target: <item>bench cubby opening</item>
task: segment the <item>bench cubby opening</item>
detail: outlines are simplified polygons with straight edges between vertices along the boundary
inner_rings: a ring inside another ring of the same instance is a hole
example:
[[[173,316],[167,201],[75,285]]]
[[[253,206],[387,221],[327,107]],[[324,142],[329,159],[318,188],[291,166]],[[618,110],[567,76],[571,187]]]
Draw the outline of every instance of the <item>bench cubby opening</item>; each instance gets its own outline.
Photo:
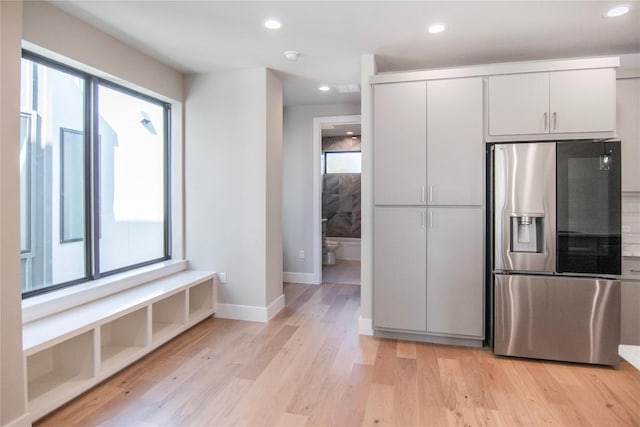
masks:
[[[147,310],[147,306],[104,324],[100,327],[101,347],[101,366],[103,370],[107,370],[118,367],[125,361],[143,350],[148,345]]]

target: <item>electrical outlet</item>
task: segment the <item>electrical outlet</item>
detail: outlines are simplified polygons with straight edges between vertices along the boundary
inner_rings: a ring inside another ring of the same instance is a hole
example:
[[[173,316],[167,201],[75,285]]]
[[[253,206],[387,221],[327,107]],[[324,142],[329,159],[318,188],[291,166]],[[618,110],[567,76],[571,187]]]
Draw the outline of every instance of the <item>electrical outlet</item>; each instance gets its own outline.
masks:
[[[305,252],[304,250],[300,250],[299,253],[299,257],[300,259],[304,259],[305,257]]]
[[[220,282],[224,284],[225,283],[227,283],[227,276],[226,272],[220,272],[219,275]]]

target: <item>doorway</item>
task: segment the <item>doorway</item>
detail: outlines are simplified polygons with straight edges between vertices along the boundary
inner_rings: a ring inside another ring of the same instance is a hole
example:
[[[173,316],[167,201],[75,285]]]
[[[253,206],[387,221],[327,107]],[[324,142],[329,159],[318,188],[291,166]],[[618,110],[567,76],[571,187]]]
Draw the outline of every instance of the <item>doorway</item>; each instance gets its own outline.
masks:
[[[314,192],[313,198],[314,208],[314,273],[316,277],[316,283],[334,283],[360,285],[360,258],[361,248],[360,244],[361,196],[361,136],[359,115],[323,117],[314,119]]]

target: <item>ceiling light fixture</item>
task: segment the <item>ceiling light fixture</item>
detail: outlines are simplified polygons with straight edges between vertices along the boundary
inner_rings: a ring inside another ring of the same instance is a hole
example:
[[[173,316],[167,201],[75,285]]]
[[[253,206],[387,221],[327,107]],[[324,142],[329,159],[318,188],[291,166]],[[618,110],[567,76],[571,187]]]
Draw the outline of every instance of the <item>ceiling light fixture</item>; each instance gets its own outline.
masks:
[[[617,6],[610,9],[606,12],[605,16],[611,18],[621,16],[629,12],[630,8],[629,6],[625,5],[619,5],[621,6]]]
[[[352,131],[347,131],[346,134],[349,135],[353,135],[354,132]]]
[[[319,87],[318,90],[325,92],[330,90],[330,87],[326,85],[323,85]]]
[[[360,91],[360,87],[358,83],[347,83],[345,84],[338,84],[334,85],[334,87],[338,93],[359,93]]]
[[[432,34],[435,34],[443,32],[446,28],[446,25],[442,23],[437,23],[430,25],[428,28],[428,32]]]
[[[266,21],[265,21],[264,25],[266,28],[274,30],[274,29],[278,29],[282,27],[282,23],[279,21],[275,19],[270,19]]]
[[[285,51],[284,54],[285,58],[289,61],[296,62],[299,56],[299,52],[291,50],[292,51]]]

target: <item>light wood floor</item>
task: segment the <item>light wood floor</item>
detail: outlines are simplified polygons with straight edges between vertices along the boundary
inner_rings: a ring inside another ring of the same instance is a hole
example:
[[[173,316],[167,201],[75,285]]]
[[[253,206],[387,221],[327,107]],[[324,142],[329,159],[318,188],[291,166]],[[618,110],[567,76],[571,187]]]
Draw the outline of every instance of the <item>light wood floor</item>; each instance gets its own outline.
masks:
[[[360,285],[360,261],[340,260],[336,260],[336,264],[332,265],[323,265],[322,272],[322,279],[323,283]]]
[[[495,357],[490,351],[386,340],[357,336],[360,287],[345,285],[309,285],[287,284],[285,288],[287,306],[271,323],[265,324],[217,319],[206,320],[158,350],[41,421],[38,426],[147,426],[262,425],[266,426],[329,425],[347,426],[372,425],[422,426],[516,426],[636,426],[640,425],[640,373],[623,361],[618,369]]]

